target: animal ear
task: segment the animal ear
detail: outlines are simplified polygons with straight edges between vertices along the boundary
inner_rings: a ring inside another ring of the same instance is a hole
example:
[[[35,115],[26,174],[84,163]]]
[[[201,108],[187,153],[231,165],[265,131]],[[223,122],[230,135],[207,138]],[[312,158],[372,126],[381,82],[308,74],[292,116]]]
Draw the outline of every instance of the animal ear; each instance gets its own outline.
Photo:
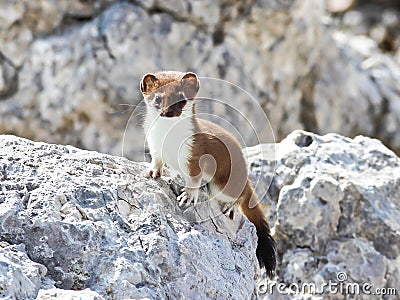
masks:
[[[200,86],[199,81],[196,74],[191,72],[187,72],[182,78],[181,81],[184,93],[186,97],[190,100],[194,99],[198,91]]]
[[[159,85],[159,81],[155,75],[150,73],[144,75],[141,81],[140,86],[141,92],[144,94],[148,94],[155,90]]]

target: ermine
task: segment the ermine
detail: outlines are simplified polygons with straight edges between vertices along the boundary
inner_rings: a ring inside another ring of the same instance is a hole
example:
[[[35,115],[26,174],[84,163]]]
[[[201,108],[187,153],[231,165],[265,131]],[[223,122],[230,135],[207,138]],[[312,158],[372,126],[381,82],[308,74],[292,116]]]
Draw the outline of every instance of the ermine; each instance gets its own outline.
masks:
[[[258,243],[256,252],[260,267],[265,267],[267,274],[271,277],[276,265],[276,252],[275,243],[270,233],[269,225],[252,186],[248,178],[246,164],[239,143],[231,134],[221,127],[211,122],[196,117],[195,98],[200,86],[196,73],[186,73],[171,71],[145,74],[140,84],[140,88],[143,95],[147,110],[144,128],[148,145],[152,159],[149,168],[145,171],[144,176],[155,178],[162,176],[164,163],[168,165],[180,173],[185,181],[185,189],[178,197],[179,205],[197,204],[199,188],[202,180],[206,180],[209,194],[214,199],[231,207],[238,205],[241,212],[255,225],[258,238]],[[229,211],[229,217],[233,220],[233,211]]]

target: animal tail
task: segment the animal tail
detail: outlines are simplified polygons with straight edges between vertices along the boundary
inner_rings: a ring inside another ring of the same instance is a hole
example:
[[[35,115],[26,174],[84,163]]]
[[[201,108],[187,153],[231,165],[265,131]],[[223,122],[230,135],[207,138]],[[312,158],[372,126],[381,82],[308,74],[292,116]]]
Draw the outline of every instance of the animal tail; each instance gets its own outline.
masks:
[[[255,193],[249,181],[247,181],[246,186],[241,196],[240,211],[255,225],[258,238],[258,242],[256,252],[257,258],[259,262],[260,267],[265,268],[267,275],[271,278],[273,274],[276,267],[276,245],[274,240],[270,232],[270,228],[268,222],[259,202],[258,198]]]

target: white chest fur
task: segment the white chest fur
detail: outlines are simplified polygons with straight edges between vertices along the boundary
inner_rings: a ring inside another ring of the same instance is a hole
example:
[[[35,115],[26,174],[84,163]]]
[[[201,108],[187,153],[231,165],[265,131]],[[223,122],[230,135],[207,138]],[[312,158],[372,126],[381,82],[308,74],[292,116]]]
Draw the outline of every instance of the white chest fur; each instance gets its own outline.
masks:
[[[188,175],[188,157],[190,156],[193,143],[193,134],[194,130],[192,120],[190,116],[184,116],[169,118],[161,117],[157,114],[150,115],[148,112],[146,124],[146,136],[151,155],[161,157],[162,161],[177,171],[183,176]]]

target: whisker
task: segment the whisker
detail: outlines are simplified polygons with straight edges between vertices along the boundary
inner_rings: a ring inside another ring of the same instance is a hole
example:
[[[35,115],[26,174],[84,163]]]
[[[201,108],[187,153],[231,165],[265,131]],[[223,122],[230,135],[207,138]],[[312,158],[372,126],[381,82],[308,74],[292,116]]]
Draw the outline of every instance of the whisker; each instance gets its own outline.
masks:
[[[124,106],[137,107],[144,104],[141,103],[135,104],[121,103],[117,105],[122,106]]]
[[[210,113],[210,109],[202,108],[198,109],[200,108],[196,108],[196,112],[206,112]],[[183,109],[181,110],[183,111],[192,111],[192,108],[185,108]]]
[[[136,104],[121,103],[117,105],[120,106],[127,106],[128,108],[121,110],[115,110],[109,113],[112,114],[123,114],[133,109],[133,110],[137,108],[141,105],[144,105],[140,103]]]
[[[135,123],[137,124],[140,124],[144,122],[144,120],[145,114],[141,113],[137,113],[135,114],[130,116],[130,120],[134,120],[138,117],[142,117],[138,120],[137,119]]]
[[[119,110],[113,111],[108,114],[112,115],[117,114],[121,115],[124,114],[129,111],[129,113],[131,109],[127,108],[129,109]]]

